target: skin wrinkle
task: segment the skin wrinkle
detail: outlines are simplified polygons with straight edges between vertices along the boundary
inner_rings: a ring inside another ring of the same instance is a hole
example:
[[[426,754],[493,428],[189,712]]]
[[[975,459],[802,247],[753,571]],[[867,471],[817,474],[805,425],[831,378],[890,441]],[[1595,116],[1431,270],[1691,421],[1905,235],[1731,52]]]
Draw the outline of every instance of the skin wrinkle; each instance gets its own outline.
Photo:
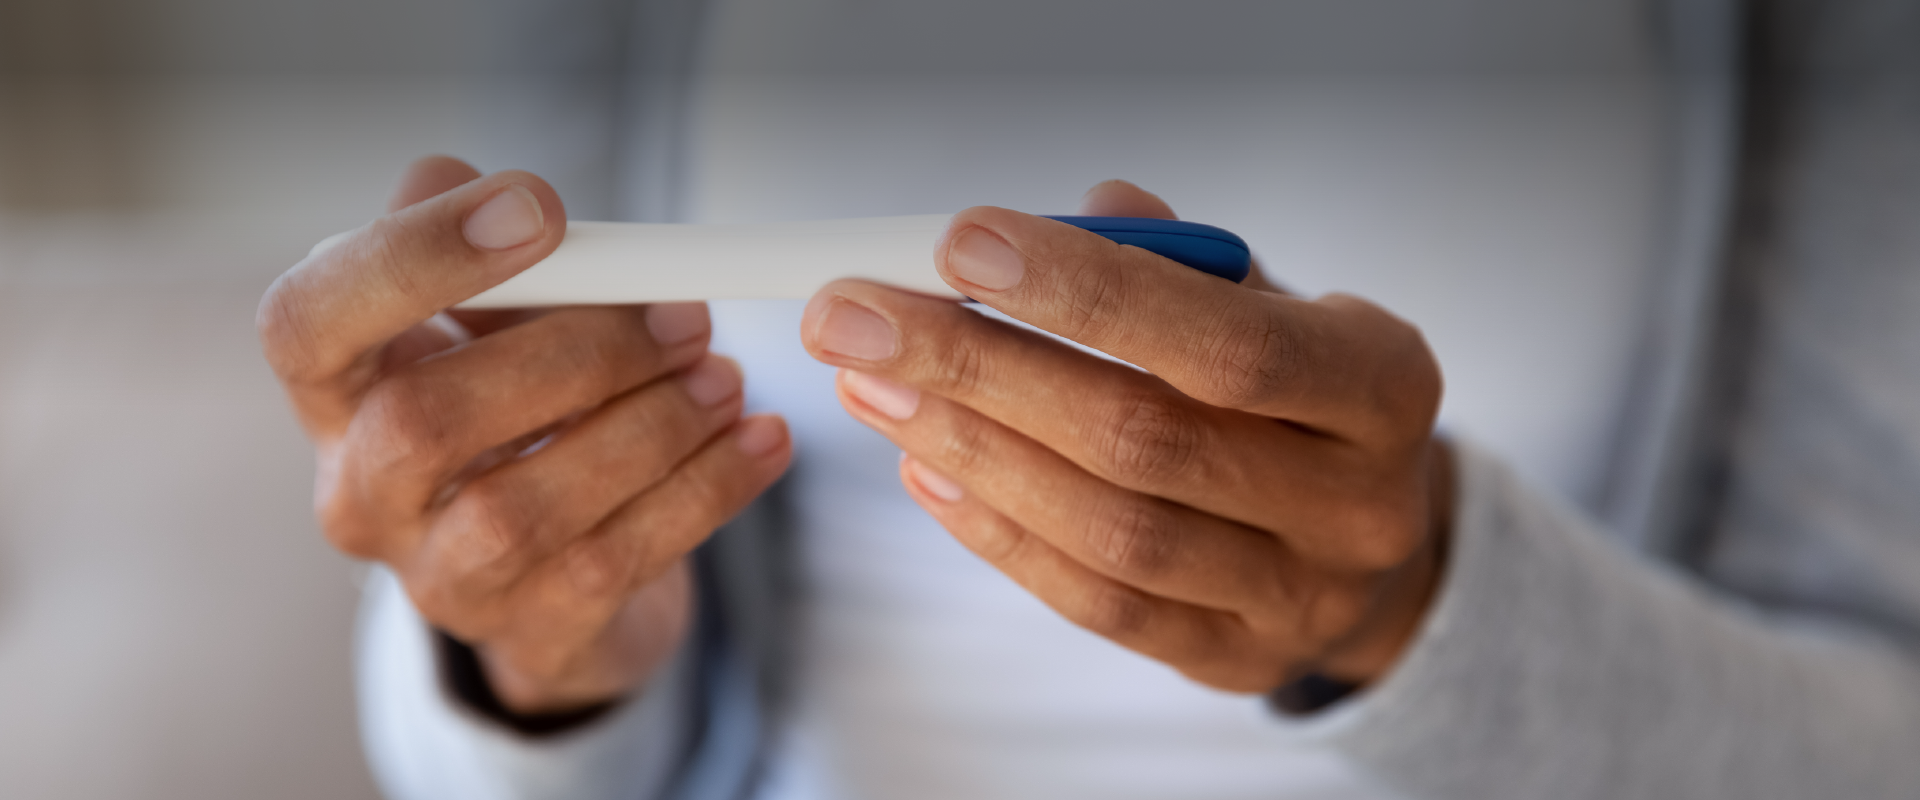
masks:
[[[426,619],[470,644],[507,709],[571,708],[617,696],[659,664],[683,630],[693,602],[685,580],[590,598],[576,587],[563,559],[585,543],[603,545],[619,581],[676,574],[685,552],[772,481],[792,457],[785,427],[775,427],[773,448],[750,458],[722,431],[741,413],[738,393],[709,410],[693,411],[676,374],[702,358],[706,336],[663,350],[652,344],[641,309],[567,309],[550,312],[452,312],[475,338],[462,348],[430,330],[433,314],[543,256],[561,237],[564,212],[550,186],[523,172],[484,177],[459,162],[438,158],[418,162],[401,183],[391,213],[276,280],[256,317],[263,345],[317,451],[316,511],[328,538],[350,552],[364,551],[387,561]],[[466,216],[511,183],[533,192],[547,223],[534,241],[495,252],[476,252],[461,234]],[[652,456],[629,457],[605,448],[621,445]],[[653,437],[626,426],[669,428]],[[643,627],[616,627],[617,618]]]
[[[1142,593],[1128,587],[1107,585],[1091,593],[1082,612],[1083,616],[1082,625],[1097,634],[1118,640],[1137,640],[1153,626],[1158,606],[1144,598]]]
[[[544,316],[493,341],[471,346],[485,351],[470,352],[469,360],[527,363],[545,340],[575,341],[583,338],[603,342],[596,346],[562,346],[558,354],[541,361],[543,375],[557,375],[562,384],[556,387],[548,382],[541,396],[547,408],[521,409],[521,416],[544,428],[592,404],[584,399],[626,389],[660,371],[640,366],[644,362],[657,360],[657,349],[649,343],[639,347],[651,357],[634,358],[627,343],[647,340],[623,335],[634,314],[615,316],[572,312]],[[403,436],[413,436],[424,425],[431,433],[424,443],[414,443],[411,450],[452,451],[447,458],[434,460],[429,474],[434,483],[446,481],[457,468],[449,466],[469,449],[449,432],[466,428],[471,412],[462,410],[487,401],[506,391],[507,384],[487,381],[481,385],[489,391],[474,393],[470,383],[457,377],[468,364],[451,364],[443,363],[421,364],[391,377],[381,390],[386,396],[425,403],[396,425]],[[580,401],[554,408],[555,398],[582,397]],[[388,475],[387,465],[376,462],[373,474]],[[457,398],[451,401],[430,402],[433,397]]]
[[[368,264],[376,280],[357,284],[367,296],[356,298],[359,302],[379,303],[392,297],[409,298],[422,296],[424,287],[416,270],[411,266],[426,258],[436,258],[436,251],[444,250],[450,242],[430,240],[437,238],[431,226],[423,225],[416,214],[382,218],[373,222],[365,234],[351,238],[346,244],[352,251],[346,254],[355,261]],[[428,239],[435,247],[426,247],[421,238]],[[470,247],[462,237],[458,246]]]
[[[924,357],[934,377],[931,382],[937,391],[949,394],[975,394],[1001,385],[1005,382],[990,380],[993,360],[974,337],[952,335],[951,327],[942,326],[928,347],[920,351],[932,355]],[[957,313],[974,313],[956,309]]]
[[[1185,609],[1180,627],[1184,639],[1217,637],[1218,625],[1206,616],[1193,616],[1201,609],[1182,603],[1162,607]],[[1115,639],[1124,645],[1153,657],[1176,660],[1194,650],[1189,640],[1178,653],[1169,649],[1166,641],[1140,641],[1138,636],[1121,636]],[[1094,584],[1080,587],[1083,597],[1113,597],[1112,592],[1120,592],[1132,602],[1142,602],[1146,596],[1139,591],[1096,575],[1090,575]],[[1043,593],[1042,598],[1068,618],[1085,627],[1095,630],[1106,623],[1085,616],[1094,613],[1057,598],[1049,599]],[[966,516],[956,510],[978,506],[970,495],[959,503],[934,506],[936,516],[952,526],[957,518]],[[1026,537],[1020,540],[1040,549],[1048,559],[1070,565],[1074,562],[1062,552],[1029,533],[1023,532],[1015,535]],[[981,509],[990,520],[986,523],[974,522],[970,527],[991,527],[997,530],[1019,530],[1018,526],[996,512]],[[1015,563],[1002,563],[1022,584],[1033,588],[1031,576]],[[1089,514],[1069,511],[1067,517],[1075,519],[1085,518]],[[924,495],[924,491],[910,484],[910,491]],[[964,543],[972,537],[957,530]],[[1084,570],[1083,566],[1070,566],[1069,569]],[[964,530],[965,522],[955,526]]]
[[[979,453],[964,455],[965,464],[943,462],[944,471],[961,480],[994,481],[973,464],[1005,464],[1010,460],[1022,463],[1061,463],[1058,456],[1031,441],[1002,429],[999,424],[943,399],[930,400],[927,413],[905,423],[893,423],[862,405],[862,416],[872,424],[907,437],[906,447],[925,437],[949,445],[956,440],[978,442]],[[1058,517],[1085,529],[1073,541],[1095,541],[1098,535],[1120,535],[1128,526],[1114,521],[1119,515],[1138,512],[1142,508],[1157,515],[1153,521],[1157,529],[1172,530],[1186,526],[1172,521],[1169,515],[1192,513],[1186,509],[1155,498],[1143,498],[1115,487],[1090,494],[1072,489],[1074,481],[1044,489],[1047,497],[1066,498],[1057,502],[1083,502],[1087,504],[1055,512]],[[1033,513],[1033,508],[1016,499],[1003,513]],[[1172,537],[1156,531],[1149,534],[1156,547],[1172,544]],[[1130,568],[1124,560],[1102,571],[1108,574]],[[1181,549],[1162,549],[1169,558],[1186,555]],[[994,441],[1005,441],[1007,445],[993,445]],[[996,470],[989,474],[1005,474],[1005,470]],[[1222,530],[1215,535],[1233,535]],[[936,429],[938,434],[924,433]],[[923,431],[917,434],[904,431]]]
[[[452,414],[436,384],[414,372],[391,377],[368,391],[360,403],[361,410],[347,431],[347,452],[360,455],[347,457],[342,466],[345,474],[358,476],[358,485],[369,496],[391,496],[392,492],[380,491],[398,481],[404,484],[434,482],[452,476],[460,464],[445,454],[447,442],[455,436],[451,431]]]
[[[512,558],[531,554],[533,543],[542,538],[538,529],[543,515],[537,514],[526,494],[506,482],[481,479],[468,484],[441,516],[441,525],[459,533],[453,537],[456,563],[468,574],[478,573],[483,580],[490,573],[503,572]]]
[[[1180,401],[1163,393],[1148,390],[1135,392],[1116,407],[1118,422],[1105,424],[1106,435],[1098,440],[1107,443],[1093,449],[1100,472],[1116,483],[1141,491],[1214,484],[1212,462],[1200,456],[1209,449],[1208,426],[1193,421]]]
[[[1146,300],[1118,263],[1136,264],[1140,255],[1107,243],[1080,242],[1075,232],[1043,237],[1052,224],[1001,209],[963,211],[960,224],[979,224],[1022,246],[1028,285],[1050,288],[986,295],[987,302],[1014,316],[1164,373],[1156,379],[1103,361],[1082,367],[1022,332],[945,312],[919,314],[908,296],[851,282],[829,290],[853,295],[903,327],[900,356],[859,369],[930,392],[913,418],[893,422],[841,394],[856,416],[962,486],[962,498],[949,504],[933,498],[903,469],[910,493],[962,539],[1075,622],[1222,688],[1261,692],[1305,665],[1335,662],[1363,684],[1405,643],[1401,617],[1417,618],[1430,588],[1407,590],[1408,576],[1431,567],[1418,556],[1432,529],[1425,510],[1429,462],[1424,451],[1400,447],[1404,430],[1430,431],[1439,385],[1424,341],[1411,326],[1367,303],[1337,296],[1311,303],[1182,279],[1179,292]],[[1060,563],[1051,569],[1013,560],[1014,545],[992,546],[961,528],[1020,525]],[[1235,516],[1253,516],[1272,553],[1246,557]],[[1229,623],[1239,632],[1232,645],[1203,653],[1193,636]],[[1170,336],[1139,323],[1143,311],[1182,319]],[[957,510],[977,504],[1013,515],[1004,522]],[[1247,409],[1235,411],[1175,401],[1182,393]],[[1049,497],[1046,509],[1031,506],[1035,491]],[[1026,311],[1042,293],[1055,298]],[[1203,609],[1186,601],[1212,597]],[[1050,417],[1041,408],[1072,409]]]
[[[1089,543],[1089,550],[1095,557],[1097,570],[1120,581],[1131,584],[1158,582],[1166,577],[1181,560],[1176,552],[1182,531],[1165,509],[1153,503],[1122,495],[1107,503],[1102,512],[1089,517],[1081,537]]]
[[[1361,607],[1401,610],[1398,577],[1414,566],[1346,579],[1291,545],[1299,540],[1351,555],[1341,536],[1377,536],[1380,557],[1408,544],[1376,534],[1407,515],[1397,505],[1372,520],[1343,507],[1426,490],[1389,452],[1309,438],[1293,440],[1255,415],[1185,406],[1150,382],[1127,368],[1094,361],[1033,333],[1013,331],[965,309],[858,284],[838,284],[821,297],[867,306],[894,327],[899,354],[878,364],[840,364],[926,390],[918,413],[896,425],[840,392],[851,411],[964,488],[959,501],[940,501],[901,468],[909,493],[966,543],[1071,620],[1220,688],[1259,692],[1326,648],[1329,629]],[[628,486],[632,493],[583,530],[552,517],[559,554],[521,551],[499,559],[509,588],[466,597],[488,577],[435,555],[459,539],[455,516],[429,508],[368,507],[377,493],[341,495],[363,524],[389,538],[396,570],[410,593],[438,594],[421,611],[449,631],[468,632],[510,708],[558,707],[615,696],[644,679],[653,664],[623,654],[671,649],[652,629],[620,627],[615,619],[688,619],[691,595],[649,582],[685,566],[679,556],[767,484],[790,456],[790,444],[764,459],[741,459],[735,427],[682,450],[669,437],[650,440],[671,469],[658,480],[620,484],[614,467],[564,434],[536,454],[509,453],[487,476],[531,468],[576,501],[603,486]],[[1181,278],[1179,294],[1141,299],[1142,283],[1114,265],[1161,268],[1139,252],[1004,209],[975,209],[982,228],[1019,247],[1029,270],[1013,292],[980,294],[1027,317],[1043,316],[1135,361],[1162,365],[1168,392],[1203,393],[1206,384],[1328,415],[1327,435],[1351,436],[1355,391],[1424,391],[1417,382],[1380,383],[1406,354],[1354,348],[1409,345],[1381,338],[1381,316],[1333,303],[1281,307],[1238,287]],[[660,401],[680,388],[665,377],[696,362],[706,343],[654,356],[644,369],[625,359],[626,319],[565,312],[480,333],[473,347],[402,370],[440,370],[468,386],[466,417],[451,422],[481,452],[550,423],[561,407],[599,409],[568,430],[610,421],[629,393],[643,411],[625,422],[666,426],[685,415]],[[491,196],[511,175],[459,186],[368,229],[408,239],[379,245],[413,255],[410,292],[452,291],[538,254],[532,244],[483,258],[444,240],[458,230],[461,198]],[[421,310],[412,297],[381,294],[396,284],[342,260],[322,260],[305,292],[326,295],[299,308],[328,308],[325,300],[386,305],[364,315],[362,335],[372,336]],[[332,401],[341,419],[312,427],[324,434],[352,427],[373,408],[290,385],[297,409]],[[1205,479],[1179,501],[1126,489],[1075,464],[1075,457],[1125,475],[1150,492],[1172,492],[1166,483]],[[475,511],[500,525],[539,511],[540,497],[482,489],[477,503],[522,501],[528,508]],[[577,585],[576,568],[615,570],[613,585],[647,590],[594,596]],[[1179,324],[1163,336],[1134,319],[1144,309],[1171,309]],[[1071,413],[1049,417],[1021,385],[1067,384],[1042,396]],[[1026,432],[943,397],[945,393],[1022,419]],[[1366,368],[1340,382],[1320,377],[1317,365],[1357,366]],[[432,160],[406,181],[410,191],[434,188],[424,175],[448,166]],[[1199,506],[1228,508],[1267,523],[1255,530]],[[549,221],[560,219],[549,189],[528,175]],[[1264,503],[1220,492],[1278,485]],[[1084,423],[1090,417],[1116,420],[1104,443]],[[1107,184],[1097,197],[1127,196],[1130,184]],[[1289,636],[1256,637],[1258,626],[1295,629]],[[346,441],[343,467],[354,468],[357,445]],[[810,303],[808,346],[822,317]],[[556,368],[590,375],[541,380]],[[1197,349],[1209,358],[1157,360]],[[1260,329],[1252,342],[1229,319]],[[1066,293],[1048,301],[1029,286]],[[367,385],[384,384],[394,375],[369,374]],[[1201,596],[1225,611],[1186,601]]]
[[[1067,309],[1061,325],[1067,338],[1077,341],[1103,340],[1115,337],[1115,330],[1120,330],[1122,338],[1130,333],[1124,326],[1132,319],[1119,298],[1126,298],[1131,272],[1123,262],[1118,269],[1113,262],[1119,259],[1101,259],[1098,254],[1076,249],[1066,253],[1065,265],[1049,271],[1043,280],[1052,292],[1052,305]],[[1111,251],[1121,249],[1101,240]]]

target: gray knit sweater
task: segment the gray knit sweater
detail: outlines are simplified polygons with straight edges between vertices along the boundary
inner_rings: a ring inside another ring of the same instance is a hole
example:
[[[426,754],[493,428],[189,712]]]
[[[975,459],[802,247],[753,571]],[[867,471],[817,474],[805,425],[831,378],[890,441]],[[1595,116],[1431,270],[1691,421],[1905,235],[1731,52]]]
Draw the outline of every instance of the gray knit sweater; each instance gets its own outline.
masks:
[[[1920,795],[1920,587],[1920,3],[1913,0],[1792,0],[1753,7],[1741,38],[1724,2],[1675,3],[1682,32],[1693,41],[1694,134],[1678,192],[1693,198],[1664,297],[1672,312],[1648,342],[1643,396],[1623,428],[1611,527],[1526,484],[1468,442],[1461,447],[1457,532],[1441,594],[1415,645],[1386,680],[1309,720],[1277,720],[1305,738],[1337,747],[1413,798],[1888,798]],[[361,651],[365,723],[376,768],[395,797],[733,797],[750,786],[767,719],[778,707],[778,514],[763,512],[726,531],[706,556],[714,614],[666,676],[595,727],[558,740],[529,741],[486,725],[438,692],[425,631],[387,577],[370,592]]]

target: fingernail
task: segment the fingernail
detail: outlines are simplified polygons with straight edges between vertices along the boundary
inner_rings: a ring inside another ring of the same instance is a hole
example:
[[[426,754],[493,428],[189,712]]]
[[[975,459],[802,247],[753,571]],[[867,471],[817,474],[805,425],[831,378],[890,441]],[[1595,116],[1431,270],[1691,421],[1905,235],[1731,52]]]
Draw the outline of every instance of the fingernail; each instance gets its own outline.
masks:
[[[861,401],[894,420],[906,420],[915,413],[920,397],[919,390],[874,375],[846,369],[844,378],[848,391]]]
[[[695,302],[654,304],[647,309],[645,322],[649,332],[658,344],[675,345],[696,338],[707,331],[710,325],[708,309],[704,303]]]
[[[759,457],[776,449],[785,439],[784,427],[775,417],[750,417],[741,423],[736,440],[737,446],[742,453],[750,457]]]
[[[740,389],[742,382],[740,373],[728,359],[710,356],[694,367],[685,377],[685,390],[691,399],[702,407],[711,407],[732,396]]]
[[[916,459],[909,459],[909,467],[916,482],[929,493],[947,502],[954,502],[960,500],[964,494],[960,486],[950,479],[932,469]]]
[[[856,303],[837,297],[832,302],[816,331],[816,344],[822,349],[838,354],[862,360],[877,361],[889,358],[895,354],[897,347],[897,336],[892,326],[878,314]]]
[[[975,226],[963,231],[950,246],[948,264],[953,275],[967,282],[991,291],[1004,291],[1017,285],[1024,276],[1024,260],[1018,252],[1002,238],[987,229]]]
[[[526,188],[516,184],[510,184],[469,214],[464,223],[463,234],[468,242],[478,248],[488,250],[503,250],[526,244],[538,238],[544,230],[544,218],[538,199]]]

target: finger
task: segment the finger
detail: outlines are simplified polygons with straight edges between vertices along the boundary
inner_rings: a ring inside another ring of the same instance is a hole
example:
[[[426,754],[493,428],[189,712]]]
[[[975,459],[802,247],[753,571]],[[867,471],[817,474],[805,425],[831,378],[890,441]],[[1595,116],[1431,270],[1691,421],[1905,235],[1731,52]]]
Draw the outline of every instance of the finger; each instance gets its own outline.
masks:
[[[1094,186],[1082,199],[1079,213],[1083,215],[1174,219],[1178,218],[1169,204],[1156,195],[1126,181],[1117,179],[1105,181]],[[1267,277],[1257,256],[1241,285],[1263,291],[1291,294]]]
[[[559,554],[559,569],[575,591],[586,596],[617,597],[647,583],[684,556],[772,484],[785,469],[791,458],[791,441],[784,421],[775,415],[750,416],[711,441],[672,472],[668,478],[620,508],[591,534],[573,543]]]
[[[967,487],[970,494],[1097,573],[1152,594],[1215,609],[1240,610],[1270,606],[1285,600],[1284,577],[1295,564],[1279,540],[1258,531],[1158,498],[1130,491],[1096,478],[1041,445],[976,412],[934,395],[922,395],[912,416],[902,422],[878,411],[859,397],[857,386],[866,377],[842,370],[839,386],[843,403],[858,418],[895,442],[907,453]]]
[[[553,308],[502,308],[474,309],[454,308],[444,311],[443,315],[456,321],[471,334],[473,339],[527,322],[553,312]]]
[[[430,574],[451,605],[467,606],[484,595],[502,591],[543,559],[592,529],[616,508],[664,480],[673,469],[739,416],[741,402],[739,368],[728,359],[711,355],[681,378],[656,382],[612,401],[559,433],[551,441],[466,485],[438,516],[419,554],[420,572]]]
[[[261,303],[258,321],[268,360],[287,388],[308,429],[324,436],[336,434],[351,416],[354,399],[377,375],[378,349],[389,339],[447,307],[505,280],[549,254],[564,235],[565,212],[557,195],[543,180],[525,172],[504,172],[481,178],[373,221],[334,246],[318,250],[275,282]]]
[[[1230,690],[1263,691],[1278,683],[1277,675],[1251,669],[1234,656],[1246,649],[1248,636],[1244,624],[1235,614],[1158,596],[1098,572],[988,504],[979,501],[951,479],[909,456],[901,461],[901,479],[909,494],[960,542],[1072,623],[1139,653],[1172,665],[1198,681]]]
[[[1104,181],[1096,185],[1083,196],[1079,212],[1084,215],[1168,219],[1177,219],[1175,212],[1164,200],[1130,182],[1116,179]]]
[[[448,314],[440,313],[410,328],[390,340],[382,350],[379,370],[383,374],[399,369],[429,356],[472,341],[476,335]]]
[[[379,374],[384,375],[426,357],[552,313],[556,309],[544,308],[521,309],[449,310],[441,312],[399,334],[382,348]]]
[[[1381,380],[1422,380],[1426,348],[1415,330],[1370,305],[1339,297],[1313,303],[1234,285],[1136,247],[1124,246],[1067,224],[997,208],[977,207],[957,214],[936,252],[936,263],[949,283],[964,294],[1023,321],[1140,366],[1170,382],[1182,392],[1213,405],[1293,420],[1311,426],[1368,437],[1402,421],[1409,397],[1425,402],[1423,391],[1380,392]]]
[[[389,200],[387,210],[393,212],[435,196],[481,177],[482,173],[464,161],[443,155],[431,155],[416,160],[407,168]]]
[[[945,397],[1010,427],[1103,480],[1140,493],[1158,496],[1279,535],[1303,558],[1337,568],[1362,568],[1399,556],[1409,531],[1418,531],[1423,509],[1379,502],[1381,477],[1368,472],[1376,462],[1350,443],[1256,415],[1212,407],[1181,394],[1157,378],[1080,352],[1057,341],[991,320],[961,306],[851,280],[830,285],[804,314],[803,342],[820,359]],[[876,358],[852,359],[844,352],[859,351]],[[853,389],[873,385],[869,379],[848,382]],[[895,405],[895,419],[912,410]]]
[[[561,310],[415,364],[393,374],[369,391],[345,437],[339,482],[348,510],[370,518],[369,522],[414,518],[425,512],[443,485],[477,456],[696,362],[704,350],[708,328],[703,305],[686,306],[584,307]],[[683,311],[694,312],[693,318],[668,320],[681,328],[660,324]],[[656,339],[655,328],[677,337],[665,343]]]

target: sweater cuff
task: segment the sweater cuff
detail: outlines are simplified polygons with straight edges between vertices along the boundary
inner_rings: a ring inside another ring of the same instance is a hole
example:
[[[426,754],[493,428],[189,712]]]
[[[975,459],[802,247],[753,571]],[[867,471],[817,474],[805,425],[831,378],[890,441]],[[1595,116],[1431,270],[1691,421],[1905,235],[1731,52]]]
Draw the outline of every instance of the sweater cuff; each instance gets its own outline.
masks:
[[[675,776],[690,741],[687,731],[694,715],[691,649],[685,647],[638,693],[594,718],[550,735],[529,736],[480,711],[457,695],[436,650],[434,630],[419,617],[391,572],[377,567],[369,576],[358,629],[357,666],[362,737],[373,774],[387,797],[397,800],[455,797],[489,800],[493,798],[579,798],[583,800],[630,800],[660,796]]]
[[[1889,785],[1912,787],[1909,745],[1920,732],[1920,686],[1909,655],[1867,631],[1850,627],[1791,625],[1706,592],[1701,585],[1628,551],[1563,502],[1523,484],[1494,458],[1470,446],[1457,444],[1458,507],[1444,583],[1415,641],[1382,681],[1296,726],[1301,736],[1334,747],[1385,782],[1414,796],[1441,798],[1802,797],[1881,797]]]

